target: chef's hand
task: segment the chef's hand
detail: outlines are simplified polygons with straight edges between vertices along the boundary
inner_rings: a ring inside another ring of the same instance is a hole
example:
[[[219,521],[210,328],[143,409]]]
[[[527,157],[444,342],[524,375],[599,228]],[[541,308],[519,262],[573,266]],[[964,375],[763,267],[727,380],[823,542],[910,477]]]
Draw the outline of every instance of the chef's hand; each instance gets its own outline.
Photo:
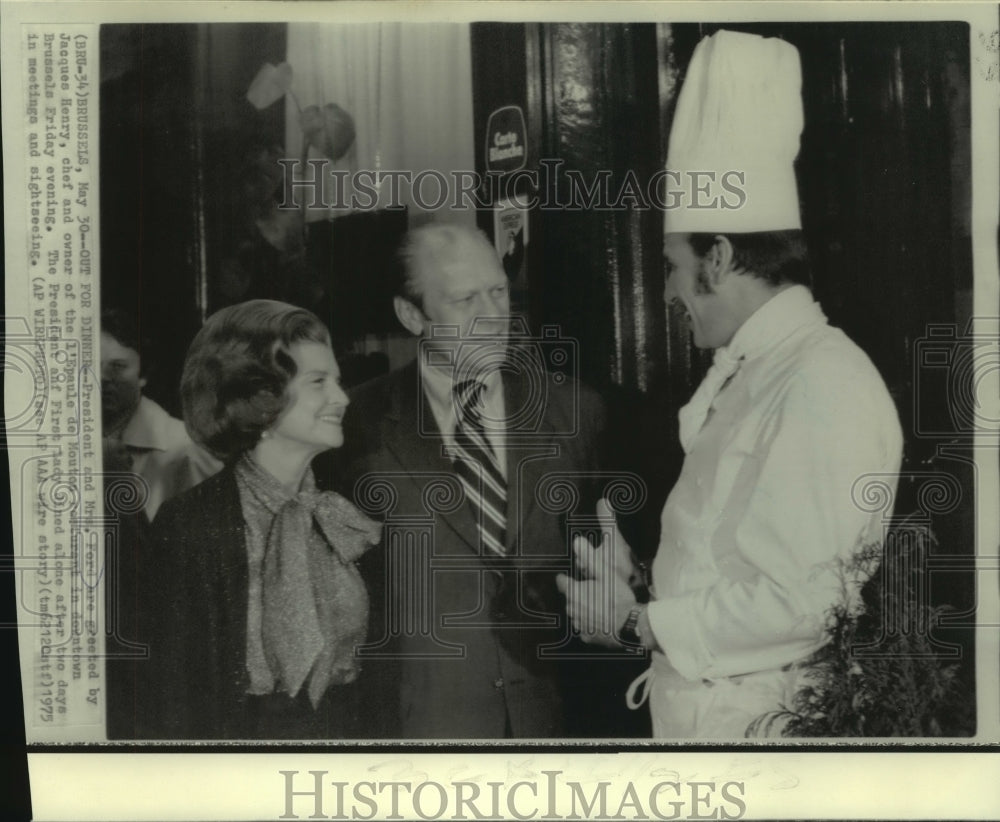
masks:
[[[612,562],[615,575],[621,578],[634,590],[645,587],[646,583],[643,570],[634,553],[618,528],[615,513],[606,499],[602,497],[596,505],[596,514],[605,536],[601,545],[607,546],[613,558]]]
[[[576,631],[585,642],[611,647],[620,646],[618,634],[636,600],[631,584],[635,571],[631,550],[618,529],[610,506],[603,498],[597,505],[598,517],[604,527],[605,535],[599,547],[582,537],[575,538],[573,547],[579,579],[560,573],[556,578],[557,587],[565,595],[567,613]]]

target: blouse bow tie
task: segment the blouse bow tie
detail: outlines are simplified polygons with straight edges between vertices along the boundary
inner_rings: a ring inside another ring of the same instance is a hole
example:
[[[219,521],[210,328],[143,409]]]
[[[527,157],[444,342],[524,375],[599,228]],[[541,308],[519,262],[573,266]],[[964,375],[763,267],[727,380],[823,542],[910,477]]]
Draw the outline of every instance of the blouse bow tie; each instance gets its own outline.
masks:
[[[277,513],[268,538],[263,567],[263,608],[262,631],[266,660],[282,685],[294,697],[308,677],[310,699],[315,707],[330,684],[351,682],[356,678],[359,668],[353,649],[365,641],[368,622],[368,598],[366,588],[353,562],[380,539],[381,526],[360,513],[351,503],[336,493],[308,491],[288,500]]]

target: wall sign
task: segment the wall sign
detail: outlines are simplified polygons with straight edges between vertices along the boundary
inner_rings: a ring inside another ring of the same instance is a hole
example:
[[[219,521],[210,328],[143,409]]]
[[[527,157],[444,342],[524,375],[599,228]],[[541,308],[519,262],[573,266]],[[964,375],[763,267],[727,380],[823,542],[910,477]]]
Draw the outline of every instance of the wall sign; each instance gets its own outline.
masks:
[[[511,172],[524,168],[526,161],[526,130],[523,112],[519,106],[510,105],[498,109],[491,113],[488,119],[486,131],[486,167],[488,171]]]
[[[513,289],[517,290],[527,287],[525,268],[525,251],[528,241],[528,215],[526,209],[515,200],[500,200],[494,206],[494,241],[497,253]]]

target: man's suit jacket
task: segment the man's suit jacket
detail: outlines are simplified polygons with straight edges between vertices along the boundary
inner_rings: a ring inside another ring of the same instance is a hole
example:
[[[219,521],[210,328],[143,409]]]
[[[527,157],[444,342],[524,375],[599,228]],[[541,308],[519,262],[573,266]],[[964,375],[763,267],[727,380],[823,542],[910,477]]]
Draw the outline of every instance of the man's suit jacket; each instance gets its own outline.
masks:
[[[368,570],[374,624],[380,624],[387,640],[374,650],[394,660],[370,656],[362,664],[395,671],[399,678],[399,736],[406,738],[543,738],[563,735],[563,712],[555,660],[540,653],[543,647],[565,644],[569,638],[563,602],[553,583],[558,570],[568,571],[571,552],[565,529],[566,513],[594,511],[591,478],[598,465],[605,409],[596,394],[573,380],[560,381],[541,371],[530,378],[502,371],[507,423],[506,437],[508,497],[506,549],[518,572],[500,577],[490,557],[481,557],[477,524],[456,477],[420,382],[416,362],[365,384],[354,392],[345,419],[345,446],[341,449],[343,492],[364,510],[387,520],[380,567]],[[568,504],[563,492],[580,495],[576,504]],[[519,593],[512,578],[520,578]]]

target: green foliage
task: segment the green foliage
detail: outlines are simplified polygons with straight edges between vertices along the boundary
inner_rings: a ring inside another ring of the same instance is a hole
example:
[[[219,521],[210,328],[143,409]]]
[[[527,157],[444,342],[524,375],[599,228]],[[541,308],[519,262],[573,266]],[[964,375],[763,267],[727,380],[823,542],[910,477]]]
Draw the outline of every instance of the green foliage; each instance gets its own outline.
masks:
[[[791,705],[755,720],[747,735],[758,736],[779,733],[787,737],[915,737],[968,736],[974,732],[974,700],[963,693],[957,661],[943,659],[930,634],[949,607],[930,607],[917,594],[927,590],[926,572],[919,560],[935,542],[927,526],[906,526],[884,558],[881,544],[865,547],[843,568],[844,598],[829,612],[827,626],[829,641],[807,662],[806,684],[798,691]],[[866,579],[861,592],[862,609],[851,607],[850,589]]]

